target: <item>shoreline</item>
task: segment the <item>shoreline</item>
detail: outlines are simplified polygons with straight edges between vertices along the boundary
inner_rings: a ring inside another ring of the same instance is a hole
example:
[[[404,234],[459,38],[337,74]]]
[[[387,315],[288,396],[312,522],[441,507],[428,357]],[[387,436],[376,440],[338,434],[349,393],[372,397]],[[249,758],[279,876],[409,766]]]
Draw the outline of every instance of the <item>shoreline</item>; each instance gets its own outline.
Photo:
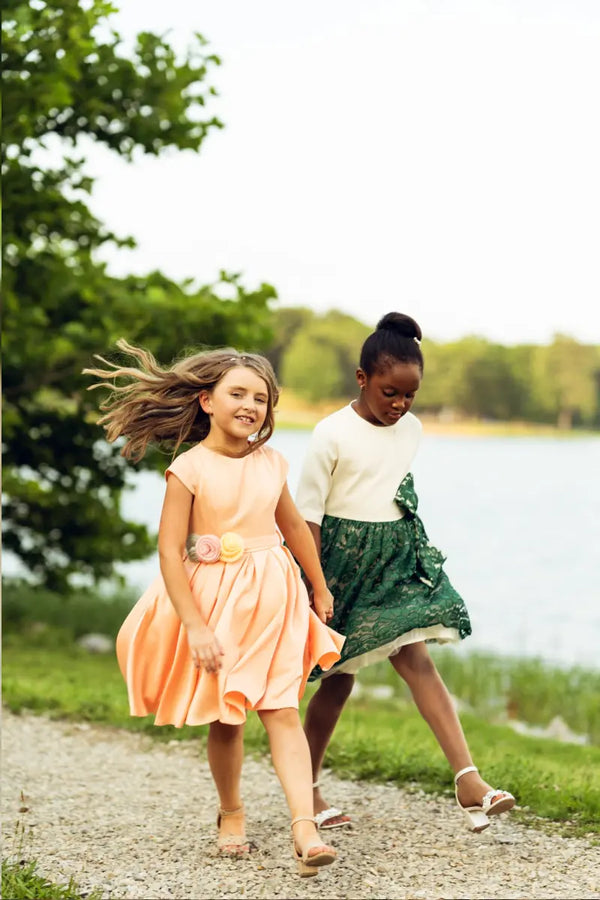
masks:
[[[580,429],[564,429],[554,425],[522,421],[488,421],[472,418],[454,416],[450,414],[439,416],[419,411],[418,406],[414,413],[422,423],[425,433],[439,436],[462,437],[547,437],[565,439],[600,437],[600,430]],[[322,419],[351,402],[351,398],[346,398],[314,404],[310,404],[288,391],[282,391],[281,399],[275,412],[275,423],[277,428],[288,430],[311,430]]]

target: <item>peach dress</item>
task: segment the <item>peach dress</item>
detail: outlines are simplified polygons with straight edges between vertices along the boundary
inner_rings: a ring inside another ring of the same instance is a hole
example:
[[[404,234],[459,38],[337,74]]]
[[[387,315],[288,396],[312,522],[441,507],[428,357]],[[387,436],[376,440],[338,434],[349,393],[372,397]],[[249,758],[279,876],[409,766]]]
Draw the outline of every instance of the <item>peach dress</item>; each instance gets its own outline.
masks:
[[[192,562],[186,555],[184,563],[192,592],[204,620],[216,635],[224,651],[220,672],[208,673],[193,664],[184,628],[169,598],[161,575],[157,577],[132,609],[119,631],[116,646],[118,662],[127,684],[131,715],[155,714],[155,725],[199,725],[218,720],[231,725],[244,723],[247,709],[297,708],[311,670],[317,665],[326,670],[339,660],[344,638],[321,622],[309,605],[307,593],[297,564],[276,530],[275,510],[287,477],[288,462],[276,451],[264,445],[242,458],[230,458],[198,444],[178,457],[167,469],[166,478],[174,474],[194,496],[188,532],[219,537],[233,531],[243,539],[244,553],[235,562]]]

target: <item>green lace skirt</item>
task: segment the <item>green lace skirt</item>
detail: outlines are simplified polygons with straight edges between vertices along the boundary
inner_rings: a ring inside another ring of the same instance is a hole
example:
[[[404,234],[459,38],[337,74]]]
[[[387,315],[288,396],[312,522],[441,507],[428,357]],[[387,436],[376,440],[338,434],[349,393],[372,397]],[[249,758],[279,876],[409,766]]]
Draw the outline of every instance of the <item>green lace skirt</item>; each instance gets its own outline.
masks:
[[[346,637],[341,659],[326,675],[342,672],[352,672],[392,655],[404,645],[421,640],[443,642],[462,640],[471,633],[469,616],[463,600],[453,587],[443,570],[444,555],[428,541],[424,527],[416,512],[418,502],[414,488],[412,474],[408,473],[394,498],[405,514],[403,518],[386,522],[367,522],[324,516],[321,528],[321,560],[328,586],[334,596],[334,617],[328,624]],[[311,682],[324,674],[318,666],[310,675]]]

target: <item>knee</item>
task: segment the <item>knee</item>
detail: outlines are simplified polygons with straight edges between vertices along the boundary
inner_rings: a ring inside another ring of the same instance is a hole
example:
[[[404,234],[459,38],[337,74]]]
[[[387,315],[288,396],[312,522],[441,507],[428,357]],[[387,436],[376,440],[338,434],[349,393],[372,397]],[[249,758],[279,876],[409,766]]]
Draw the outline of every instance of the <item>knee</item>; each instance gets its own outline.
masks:
[[[211,739],[223,743],[233,743],[243,739],[244,725],[231,725],[216,721],[209,724],[209,735]]]
[[[390,658],[391,662],[398,674],[408,682],[417,679],[434,677],[438,672],[433,661],[425,644],[421,642],[413,644],[410,644],[402,648],[395,656]]]
[[[292,730],[301,727],[299,713],[297,709],[293,708],[281,708],[283,709],[263,710],[259,710],[258,713],[260,719],[267,732],[273,729],[285,729]]]
[[[318,692],[321,700],[329,706],[340,708],[344,706],[352,691],[355,679],[354,675],[343,673],[326,678],[322,681]]]

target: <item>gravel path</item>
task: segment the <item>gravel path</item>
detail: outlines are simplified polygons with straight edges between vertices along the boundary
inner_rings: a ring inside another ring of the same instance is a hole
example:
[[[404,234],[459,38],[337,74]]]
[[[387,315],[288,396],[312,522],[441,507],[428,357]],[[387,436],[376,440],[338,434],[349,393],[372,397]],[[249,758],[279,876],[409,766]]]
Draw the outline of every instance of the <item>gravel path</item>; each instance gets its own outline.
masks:
[[[194,742],[158,744],[147,737],[118,731],[5,713],[3,719],[2,807],[5,855],[37,859],[40,873],[61,882],[73,876],[84,892],[100,887],[104,898],[257,898],[366,898],[444,900],[455,898],[600,898],[600,849],[581,839],[566,839],[521,826],[505,815],[479,836],[468,832],[450,800],[405,792],[392,786],[342,781],[327,772],[324,779],[328,797],[354,814],[355,829],[329,832],[340,859],[316,878],[300,879],[294,872],[287,812],[282,793],[269,761],[246,760],[244,776],[249,832],[257,847],[246,860],[228,861],[215,856],[215,795],[206,761]]]

